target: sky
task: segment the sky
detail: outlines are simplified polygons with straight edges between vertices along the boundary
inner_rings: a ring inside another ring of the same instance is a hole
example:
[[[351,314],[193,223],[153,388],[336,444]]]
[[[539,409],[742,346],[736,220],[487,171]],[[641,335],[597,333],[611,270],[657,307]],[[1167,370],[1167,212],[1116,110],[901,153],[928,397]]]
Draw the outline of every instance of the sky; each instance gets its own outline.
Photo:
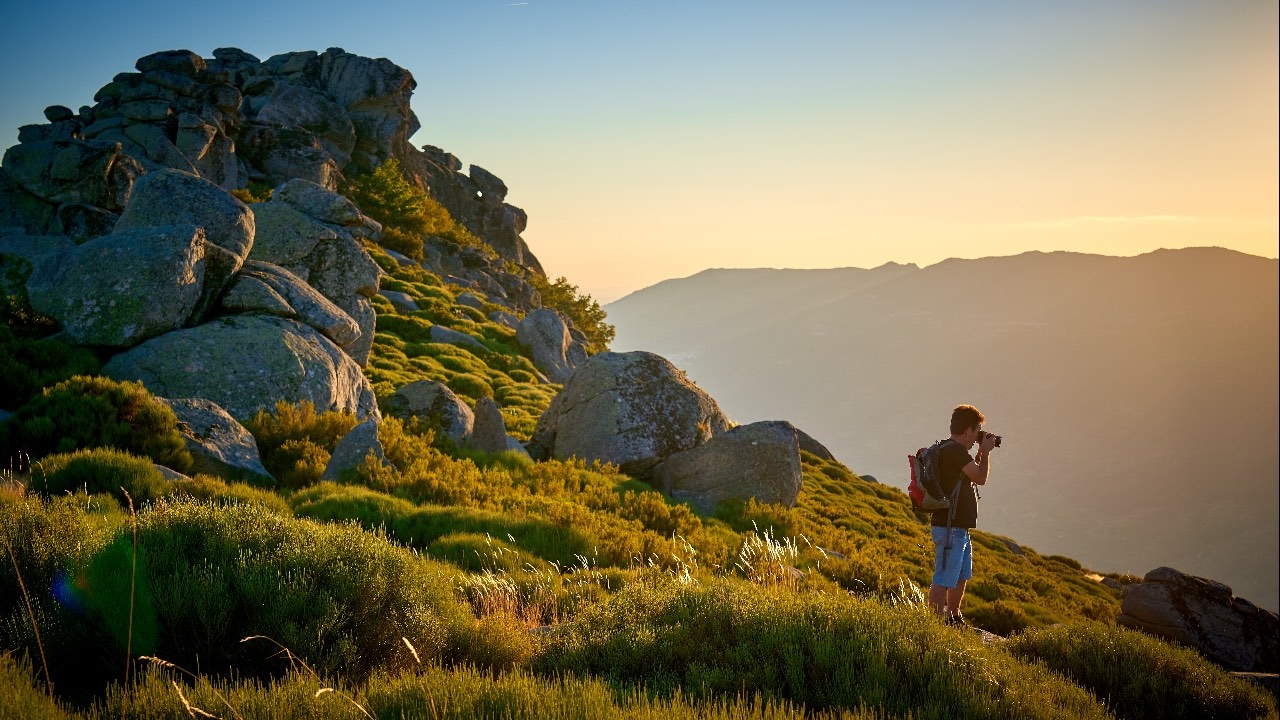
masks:
[[[507,201],[529,213],[526,240],[551,276],[563,276],[603,303],[666,279],[714,267],[861,267],[1059,250],[1131,256],[1159,248],[1213,245],[1274,258],[1280,245],[1277,3],[1272,0],[1082,0],[1075,2],[770,2],[706,0],[577,0],[258,3],[65,2],[7,4],[0,11],[0,148],[16,144],[19,125],[42,122],[46,105],[89,105],[96,90],[150,52],[182,48],[210,57],[217,47],[238,47],[264,59],[282,52],[334,48],[393,61],[412,72],[418,83],[412,105],[423,126],[411,141],[438,146],[501,177],[510,189]]]

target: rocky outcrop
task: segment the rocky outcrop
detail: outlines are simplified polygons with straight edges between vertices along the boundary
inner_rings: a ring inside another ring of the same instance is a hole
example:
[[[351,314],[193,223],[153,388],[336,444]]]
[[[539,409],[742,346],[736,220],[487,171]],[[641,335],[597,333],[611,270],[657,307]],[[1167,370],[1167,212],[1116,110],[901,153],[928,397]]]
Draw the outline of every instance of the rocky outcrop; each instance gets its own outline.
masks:
[[[517,326],[517,341],[529,351],[535,365],[554,383],[567,383],[578,367],[587,360],[585,345],[571,336],[569,326],[559,312],[543,308],[529,313]]]
[[[530,447],[532,457],[579,458],[613,463],[633,476],[647,477],[655,466],[677,452],[689,450],[728,430],[730,423],[713,399],[664,358],[646,351],[623,353],[604,352],[591,357],[575,373],[538,421]]]
[[[438,147],[424,145],[421,153],[410,157],[406,166],[422,175],[434,198],[444,206],[455,219],[493,248],[499,257],[530,269],[540,275],[546,275],[520,235],[527,226],[527,215],[523,210],[505,202],[508,189],[503,181],[483,168],[471,164],[468,174],[460,173],[462,163],[458,158]]]
[[[763,502],[793,507],[803,484],[797,430],[786,421],[766,421],[733,428],[692,449],[673,454],[654,469],[652,483],[675,500],[689,503],[700,512],[710,514],[726,499],[754,499]]]
[[[310,327],[296,321],[267,315],[248,314],[223,317],[199,326],[167,333],[118,355],[103,367],[103,373],[115,378],[141,381],[155,394],[167,397],[190,397],[211,399],[238,419],[250,418],[259,408],[273,408],[280,399],[293,404],[306,400],[312,402],[318,411],[334,410],[353,413],[358,417],[377,416],[377,406],[371,386],[354,361],[328,339]]]
[[[192,473],[205,473],[216,477],[243,480],[259,486],[275,486],[275,480],[262,464],[255,439],[245,428],[214,402],[200,398],[174,399],[156,398],[169,406],[178,418],[179,426],[188,450],[194,458]]]
[[[1127,588],[1117,623],[1194,648],[1208,659],[1231,671],[1273,673],[1280,671],[1280,619],[1276,613],[1258,607],[1247,600],[1234,596],[1230,587],[1214,581],[1185,574],[1166,566],[1148,572],[1142,582]]]
[[[456,444],[461,444],[468,440],[472,434],[475,420],[473,411],[455,393],[442,383],[423,380],[408,384],[396,391],[386,403],[388,414],[406,420],[415,417],[432,425]]]
[[[134,72],[119,73],[94,95],[94,104],[75,111],[58,105],[46,109],[47,124],[21,127],[18,145],[6,152],[0,175],[0,225],[19,225],[34,235],[55,233],[87,238],[107,233],[111,216],[127,206],[135,179],[145,172],[179,170],[231,190],[255,181],[272,187],[300,179],[329,190],[394,158],[459,221],[492,248],[496,260],[440,240],[432,269],[459,274],[485,292],[526,309],[537,307],[536,292],[517,275],[506,272],[502,264],[510,260],[542,276],[541,266],[520,236],[527,224],[525,212],[505,202],[507,187],[498,177],[474,164],[465,175],[457,158],[435,147],[413,148],[407,140],[421,125],[409,106],[416,83],[411,73],[386,59],[365,58],[337,49],[283,53],[263,61],[236,48],[219,48],[209,60],[187,50],[164,51],[138,59]]]
[[[58,321],[72,341],[78,344],[127,347],[183,326],[196,308],[204,287],[206,244],[204,230],[188,225],[137,228],[98,238],[69,251],[46,258],[36,267],[26,285],[32,308]]]

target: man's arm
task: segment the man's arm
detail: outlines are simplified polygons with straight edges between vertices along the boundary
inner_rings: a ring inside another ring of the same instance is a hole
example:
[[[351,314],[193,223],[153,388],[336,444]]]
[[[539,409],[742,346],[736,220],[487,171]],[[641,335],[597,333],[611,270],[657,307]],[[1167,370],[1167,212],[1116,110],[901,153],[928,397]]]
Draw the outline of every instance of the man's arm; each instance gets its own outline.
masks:
[[[991,460],[990,448],[986,447],[984,443],[980,444],[976,459],[964,467],[963,471],[972,483],[976,485],[985,485],[989,475]]]

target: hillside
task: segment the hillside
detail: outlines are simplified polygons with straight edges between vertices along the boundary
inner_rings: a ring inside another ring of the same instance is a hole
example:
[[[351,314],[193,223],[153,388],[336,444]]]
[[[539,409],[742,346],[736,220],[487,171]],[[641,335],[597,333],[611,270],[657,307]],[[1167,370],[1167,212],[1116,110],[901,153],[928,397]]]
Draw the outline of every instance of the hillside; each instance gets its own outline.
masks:
[[[1121,258],[1059,253],[945,262],[924,269],[891,265],[871,270],[717,270],[651,287],[607,306],[620,349],[647,348],[674,358],[741,420],[783,415],[822,438],[842,461],[891,485],[906,486],[903,451],[940,435],[950,405],[972,401],[988,414],[990,426],[1006,437],[996,478],[983,493],[983,526],[1092,564],[1138,574],[1161,564],[1220,579],[1266,607],[1277,607],[1277,482],[1277,262],[1219,249],[1198,248]]]
[[[787,423],[737,425],[678,368],[655,354],[607,352],[614,331],[597,304],[565,279],[549,280],[521,237],[525,213],[505,203],[503,181],[434,147],[407,147],[409,71],[335,49],[259,59],[224,48],[210,60],[179,50],[142,58],[79,113],[51,107],[0,166],[0,383],[0,453],[10,459],[0,485],[0,718],[923,717],[1006,718],[1277,717],[1275,697],[1226,670],[1274,671],[1274,617],[1228,595],[1192,592],[1176,598],[1247,620],[1230,644],[1180,647],[1116,624],[1124,593],[1173,585],[1090,568],[989,532],[975,531],[975,574],[962,608],[972,627],[947,626],[923,604],[931,572],[929,530],[902,491],[861,476]],[[747,453],[768,459],[769,474],[734,462]],[[683,485],[674,468],[699,468]]]

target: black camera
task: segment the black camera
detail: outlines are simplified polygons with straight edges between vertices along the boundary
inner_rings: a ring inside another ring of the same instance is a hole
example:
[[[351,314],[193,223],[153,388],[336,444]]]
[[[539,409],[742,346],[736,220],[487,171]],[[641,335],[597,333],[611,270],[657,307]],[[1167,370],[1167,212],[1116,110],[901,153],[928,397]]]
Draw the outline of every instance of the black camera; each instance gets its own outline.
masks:
[[[983,431],[979,431],[979,442],[983,441],[988,437],[994,438],[994,447],[999,448],[1002,443],[1002,436],[996,435]]]

